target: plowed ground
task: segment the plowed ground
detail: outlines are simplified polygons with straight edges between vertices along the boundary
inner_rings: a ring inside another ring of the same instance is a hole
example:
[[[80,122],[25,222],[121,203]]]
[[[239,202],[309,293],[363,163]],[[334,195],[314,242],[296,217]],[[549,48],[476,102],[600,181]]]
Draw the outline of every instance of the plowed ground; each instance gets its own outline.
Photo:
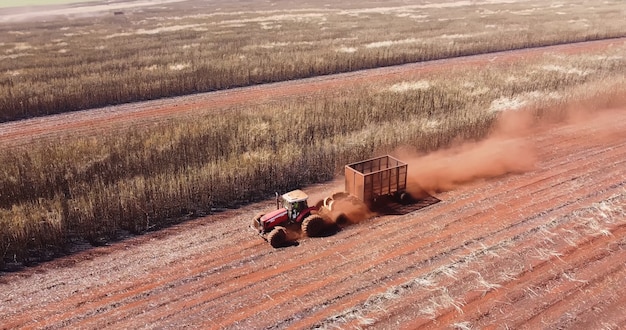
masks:
[[[96,248],[19,272],[0,276],[0,328],[103,328],[124,329],[147,328],[308,328],[312,327],[437,328],[447,327],[500,328],[626,328],[626,109],[612,109],[577,123],[552,125],[524,138],[536,148],[539,160],[534,171],[476,182],[436,196],[441,202],[408,214],[381,216],[356,224],[328,237],[303,239],[298,246],[275,250],[248,228],[249,220],[260,210],[273,209],[272,200],[198,219],[165,230],[130,239],[114,245]],[[340,181],[306,188],[314,200],[342,188]]]

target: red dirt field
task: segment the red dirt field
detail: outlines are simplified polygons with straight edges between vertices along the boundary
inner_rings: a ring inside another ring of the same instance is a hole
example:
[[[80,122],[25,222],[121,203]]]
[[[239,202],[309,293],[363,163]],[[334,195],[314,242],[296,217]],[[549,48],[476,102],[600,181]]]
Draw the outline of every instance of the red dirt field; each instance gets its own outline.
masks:
[[[495,136],[499,149],[469,163],[468,158],[486,145],[465,145],[444,155],[426,156],[430,166],[422,168],[473,171],[476,175],[429,187],[441,202],[405,215],[381,216],[350,226],[330,237],[303,239],[298,246],[275,250],[247,227],[256,212],[274,208],[272,200],[216,214],[108,246],[95,248],[0,277],[0,328],[68,328],[91,329],[184,328],[381,328],[385,329],[446,328],[528,328],[620,329],[626,326],[626,107],[605,110],[569,123],[553,124],[509,136]],[[332,183],[305,188],[314,200],[341,189],[341,179]],[[495,159],[501,159],[507,166],[491,172]],[[11,143],[25,143],[19,133],[12,132]],[[44,128],[34,125],[24,131],[43,132]],[[511,159],[523,162],[521,167],[510,165]],[[418,165],[417,160],[408,163],[413,172]],[[71,130],[63,121],[58,121],[63,130]],[[513,151],[515,157],[501,157]],[[84,112],[76,118],[89,118]],[[451,166],[446,157],[456,160]]]

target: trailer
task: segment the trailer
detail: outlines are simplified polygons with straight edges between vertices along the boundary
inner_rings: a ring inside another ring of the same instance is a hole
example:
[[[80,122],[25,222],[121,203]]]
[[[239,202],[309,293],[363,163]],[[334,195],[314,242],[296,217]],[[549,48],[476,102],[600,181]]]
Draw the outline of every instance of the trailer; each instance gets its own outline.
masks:
[[[393,197],[399,201],[403,202],[409,197],[406,192],[407,184],[407,164],[389,155],[386,155],[374,158],[350,164],[345,166],[345,192],[350,195],[356,197],[369,206],[373,205],[382,197]]]
[[[295,190],[280,196],[276,193],[276,203],[277,209],[266,213],[259,213],[253,218],[251,227],[256,231],[274,247],[281,247],[293,244],[299,237],[304,236],[312,237],[323,236],[351,223],[357,223],[367,216],[372,216],[369,212],[355,212],[355,210],[362,210],[364,205],[371,210],[380,211],[380,206],[388,204],[390,199],[403,203],[409,201],[411,197],[406,193],[407,183],[407,164],[389,155],[345,165],[345,191],[336,193],[313,206],[308,204],[308,195],[300,190]]]

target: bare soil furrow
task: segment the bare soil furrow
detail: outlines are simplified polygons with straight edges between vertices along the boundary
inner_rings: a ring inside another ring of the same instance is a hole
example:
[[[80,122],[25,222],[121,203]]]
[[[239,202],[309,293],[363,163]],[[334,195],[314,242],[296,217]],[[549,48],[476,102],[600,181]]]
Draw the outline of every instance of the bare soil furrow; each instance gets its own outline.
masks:
[[[588,297],[581,297],[580,301],[583,301],[583,304],[586,309],[579,313],[576,318],[568,324],[571,328],[590,329],[608,328],[623,329],[626,324],[626,295],[614,289],[626,286],[625,285],[626,274],[622,274],[614,278],[610,278],[605,281],[607,286],[600,289],[611,292],[606,294],[604,300],[596,299],[599,303],[591,304],[584,303]],[[591,290],[587,295],[602,297]]]
[[[250,247],[257,247],[262,243],[249,240],[245,245],[239,245],[230,249],[231,253],[223,258],[217,259],[209,257],[199,264],[197,259],[189,259],[188,262],[196,268],[183,268],[185,272],[172,272],[171,269],[165,268],[153,273],[151,279],[156,280],[138,284],[137,282],[121,281],[116,284],[111,284],[94,289],[83,295],[76,295],[62,301],[62,305],[55,303],[55,309],[44,309],[40,308],[27,315],[23,315],[23,318],[14,318],[5,325],[9,328],[27,325],[35,320],[39,324],[45,323],[54,324],[62,320],[66,320],[76,315],[84,317],[84,313],[96,311],[103,312],[107,305],[115,305],[127,298],[152,291],[156,289],[170,286],[176,280],[201,275],[203,271],[220,269],[228,265],[228,255],[234,263],[241,263],[241,248],[246,249],[246,244]]]
[[[581,268],[610,256],[606,264],[614,266],[616,259],[601,248],[611,243],[611,238],[604,236],[598,236],[585,242],[581,242],[582,247],[592,246],[600,248],[589,251],[571,247],[567,253],[547,259],[535,259],[534,264],[524,265],[524,270],[519,274],[512,275],[514,280],[504,283],[497,283],[502,286],[484,293],[475,291],[464,295],[463,299],[460,299],[462,313],[451,306],[431,319],[423,317],[407,323],[405,319],[401,321],[409,328],[440,328],[442,324],[450,324],[468,322],[478,325],[486,326],[494,325],[490,322],[506,323],[519,326],[524,325],[524,320],[509,320],[508,315],[513,315],[518,318],[520,313],[530,318],[540,311],[534,308],[549,304],[538,298],[538,305],[531,305],[524,309],[520,306],[531,298],[540,296],[541,290],[545,290],[556,281],[563,280],[563,274]],[[411,301],[398,301],[395,307],[401,309],[394,311],[390,310],[386,311],[391,314],[401,315],[409,309],[418,309],[417,302],[421,301],[412,297]],[[464,288],[468,286],[463,283],[463,278],[450,284],[450,292],[456,288]],[[580,289],[584,282],[564,281],[576,290]],[[623,225],[615,229],[615,233],[619,235],[624,234],[626,227]],[[618,270],[610,267],[605,274]],[[503,263],[497,262],[495,267],[504,267]],[[519,311],[513,313],[513,309]]]
[[[558,286],[551,285],[545,288],[546,294],[533,297],[520,306],[529,305],[533,306],[534,315],[528,319],[513,320],[512,324],[516,324],[531,329],[541,325],[549,325],[563,327],[571,327],[570,322],[574,321],[577,315],[589,305],[594,305],[607,299],[615,299],[615,287],[606,287],[607,283],[622,285],[626,284],[626,280],[615,283],[614,279],[626,279],[626,267],[623,262],[626,257],[626,252],[614,253],[605,255],[601,261],[593,260],[583,269],[567,275],[566,282]]]
[[[485,257],[499,253],[500,248],[505,251],[511,249],[521,254],[527,248],[515,244],[527,241],[529,237],[536,235],[545,224],[543,215],[526,219],[520,222],[516,222],[504,229],[496,232],[485,232],[485,237],[468,238],[467,243],[457,250],[457,254],[447,254],[449,259],[445,259],[438,263],[433,264],[431,260],[403,266],[400,271],[393,269],[388,269],[392,273],[399,273],[404,276],[395,285],[399,285],[421,277],[434,277],[433,273],[446,266],[456,268],[454,260],[458,263],[465,264],[468,258]],[[561,214],[567,214],[576,210],[576,204],[569,203],[570,207],[556,208],[555,212],[547,213],[546,217],[552,218],[557,217]],[[602,194],[593,194],[588,197],[592,200],[596,200],[613,195],[624,187],[616,187],[616,189],[606,191]],[[376,294],[383,294],[394,285],[386,285],[383,289],[379,288],[379,292],[372,292],[365,294],[362,298],[368,298]],[[426,290],[426,296],[412,295],[411,299],[418,301],[428,299],[430,294]],[[436,253],[422,246],[419,251],[429,255],[435,255]],[[452,239],[439,241],[442,245],[454,244]],[[385,308],[387,318],[392,315],[393,311]],[[413,305],[402,303],[398,304],[404,308],[408,308]],[[459,278],[458,283],[468,283]],[[385,283],[384,279],[378,279],[379,283]],[[530,240],[534,245],[540,242]],[[401,259],[408,261],[408,257]],[[470,273],[469,277],[474,277]],[[469,282],[470,278],[465,278]]]

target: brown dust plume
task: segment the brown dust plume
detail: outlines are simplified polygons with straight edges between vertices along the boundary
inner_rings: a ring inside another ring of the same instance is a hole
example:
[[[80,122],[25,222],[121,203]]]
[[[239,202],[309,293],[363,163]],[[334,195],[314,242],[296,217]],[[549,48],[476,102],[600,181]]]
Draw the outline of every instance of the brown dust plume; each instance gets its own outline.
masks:
[[[537,154],[530,139],[531,130],[533,120],[530,115],[520,112],[503,114],[499,119],[495,129],[485,140],[460,143],[450,148],[427,154],[420,154],[404,150],[395,153],[398,158],[408,163],[408,171],[407,190],[413,197],[418,198],[431,194],[451,190],[461,185],[484,179],[492,178],[512,173],[523,173],[534,169],[537,162]]]

